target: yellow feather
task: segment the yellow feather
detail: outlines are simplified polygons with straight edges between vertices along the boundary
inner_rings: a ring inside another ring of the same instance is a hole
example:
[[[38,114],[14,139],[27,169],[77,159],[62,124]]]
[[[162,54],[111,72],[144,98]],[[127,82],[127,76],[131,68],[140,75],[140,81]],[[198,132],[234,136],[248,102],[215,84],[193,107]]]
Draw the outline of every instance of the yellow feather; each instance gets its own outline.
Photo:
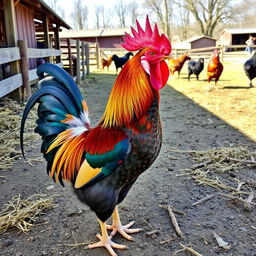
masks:
[[[85,159],[79,170],[77,177],[76,176],[75,188],[78,189],[85,185],[88,182],[98,175],[101,171],[101,169],[97,168],[92,168]]]

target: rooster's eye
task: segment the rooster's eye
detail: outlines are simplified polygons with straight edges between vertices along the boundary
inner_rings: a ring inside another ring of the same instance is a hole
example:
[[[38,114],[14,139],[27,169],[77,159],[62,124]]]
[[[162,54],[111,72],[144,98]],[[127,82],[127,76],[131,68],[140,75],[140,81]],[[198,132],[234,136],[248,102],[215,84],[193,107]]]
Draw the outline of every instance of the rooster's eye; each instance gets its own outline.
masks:
[[[148,53],[152,56],[156,54],[153,52]]]

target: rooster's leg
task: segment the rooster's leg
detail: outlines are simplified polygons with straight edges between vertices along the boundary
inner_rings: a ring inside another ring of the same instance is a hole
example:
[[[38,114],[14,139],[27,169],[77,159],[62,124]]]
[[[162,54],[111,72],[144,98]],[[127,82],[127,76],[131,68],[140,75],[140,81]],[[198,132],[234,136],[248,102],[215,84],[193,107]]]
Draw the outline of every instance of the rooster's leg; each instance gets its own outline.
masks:
[[[141,231],[143,229],[129,229],[134,223],[134,221],[131,222],[124,226],[122,226],[119,215],[118,210],[118,209],[117,205],[112,215],[113,219],[113,222],[111,226],[109,225],[107,225],[107,229],[112,229],[111,236],[113,236],[118,232],[124,237],[129,240],[133,240],[133,237],[127,234],[128,233],[136,233]]]
[[[126,249],[129,248],[125,245],[116,244],[111,240],[112,236],[108,236],[106,225],[106,223],[99,220],[100,225],[101,229],[102,235],[98,234],[96,236],[100,241],[96,243],[88,245],[89,248],[105,247],[109,252],[112,256],[118,256],[112,248],[122,249]]]

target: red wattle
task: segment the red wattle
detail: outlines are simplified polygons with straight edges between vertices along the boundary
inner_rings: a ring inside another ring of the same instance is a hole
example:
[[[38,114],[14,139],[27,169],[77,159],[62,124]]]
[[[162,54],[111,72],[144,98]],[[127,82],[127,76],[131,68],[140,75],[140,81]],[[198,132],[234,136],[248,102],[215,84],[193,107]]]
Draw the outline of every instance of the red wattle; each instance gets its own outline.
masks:
[[[158,90],[162,88],[167,82],[169,77],[169,69],[165,61],[161,61],[150,65],[150,80],[152,85],[154,89]]]

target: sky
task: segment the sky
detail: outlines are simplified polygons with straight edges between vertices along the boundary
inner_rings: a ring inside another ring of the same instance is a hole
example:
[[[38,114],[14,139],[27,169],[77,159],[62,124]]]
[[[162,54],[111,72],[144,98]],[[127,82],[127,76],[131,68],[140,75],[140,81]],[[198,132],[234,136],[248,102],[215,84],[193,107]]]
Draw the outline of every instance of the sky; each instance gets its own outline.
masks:
[[[95,20],[94,13],[94,9],[95,5],[103,5],[105,8],[105,10],[110,9],[112,9],[114,4],[116,0],[82,0],[83,5],[86,5],[88,8],[88,16],[89,14],[88,23],[88,28],[91,29],[92,29],[95,23],[94,20]],[[74,0],[57,0],[57,6],[60,6],[63,10],[64,8],[65,16],[64,18],[62,17],[71,27],[73,27],[72,20],[70,17],[70,13],[72,12]],[[114,23],[118,24],[118,20],[115,14],[113,17],[114,20],[116,19],[116,23],[115,20]],[[135,2],[140,3],[144,2],[142,1],[144,0],[138,0]],[[44,1],[50,5],[49,2],[52,0],[46,0]],[[130,2],[132,0],[126,0],[126,3]],[[58,13],[58,11],[55,11],[60,15],[61,17],[61,13]],[[129,26],[132,24],[126,24]]]

